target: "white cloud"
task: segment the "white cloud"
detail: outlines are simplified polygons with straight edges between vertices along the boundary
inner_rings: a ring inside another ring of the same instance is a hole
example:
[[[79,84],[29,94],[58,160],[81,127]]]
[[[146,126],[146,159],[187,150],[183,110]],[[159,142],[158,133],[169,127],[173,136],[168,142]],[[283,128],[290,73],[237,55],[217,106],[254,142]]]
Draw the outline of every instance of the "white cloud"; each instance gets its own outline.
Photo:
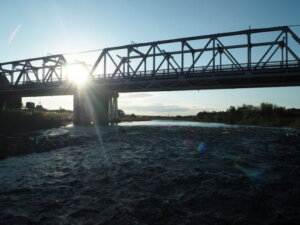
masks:
[[[152,97],[156,96],[154,94],[146,93],[139,93],[131,94],[123,93],[125,94],[121,94],[122,99],[123,98],[127,98],[125,99],[130,98],[143,98],[148,97]]]
[[[151,103],[147,104],[121,104],[119,108],[125,111],[126,114],[130,114],[132,113],[140,115],[173,115],[171,116],[180,115],[195,115],[200,111],[202,110],[198,108],[198,107],[185,105],[177,104],[168,104],[154,103]]]
[[[190,110],[190,108],[178,105],[173,105],[155,104],[150,104],[146,105],[134,105],[128,106],[125,108],[133,110],[140,112],[161,112],[186,112]]]

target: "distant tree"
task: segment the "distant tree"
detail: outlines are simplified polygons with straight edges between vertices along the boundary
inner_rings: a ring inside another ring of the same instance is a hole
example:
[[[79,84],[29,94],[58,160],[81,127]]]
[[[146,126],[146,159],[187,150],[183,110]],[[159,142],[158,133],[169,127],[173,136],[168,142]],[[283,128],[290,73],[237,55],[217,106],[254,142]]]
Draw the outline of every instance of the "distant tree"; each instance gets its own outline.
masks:
[[[269,117],[273,115],[274,105],[269,103],[261,103],[260,105],[260,109],[262,116],[267,117]]]
[[[281,126],[300,127],[300,109],[294,109],[296,108],[288,109],[273,104],[267,103],[261,103],[259,107],[245,104],[236,108],[232,106],[224,112],[200,112],[195,116],[196,120],[206,122],[218,122],[236,124],[258,125],[269,126]]]
[[[256,106],[250,105],[243,104],[242,106],[237,108],[237,111],[248,112],[246,111],[250,112],[248,111],[254,111],[258,108],[254,107]]]
[[[119,109],[118,110],[118,117],[124,117],[125,116],[125,112],[123,110]]]
[[[42,105],[37,105],[35,108],[36,110],[43,111],[44,109]]]
[[[207,113],[206,111],[202,111],[202,112],[197,113],[197,117],[199,118],[203,118]]]
[[[226,111],[230,113],[235,113],[236,110],[234,106],[230,106],[230,108]]]
[[[33,102],[26,102],[26,108],[29,109],[34,109],[35,107],[35,103]]]
[[[286,111],[285,107],[281,107],[275,106],[274,109],[274,116],[276,116],[281,117],[285,115]]]

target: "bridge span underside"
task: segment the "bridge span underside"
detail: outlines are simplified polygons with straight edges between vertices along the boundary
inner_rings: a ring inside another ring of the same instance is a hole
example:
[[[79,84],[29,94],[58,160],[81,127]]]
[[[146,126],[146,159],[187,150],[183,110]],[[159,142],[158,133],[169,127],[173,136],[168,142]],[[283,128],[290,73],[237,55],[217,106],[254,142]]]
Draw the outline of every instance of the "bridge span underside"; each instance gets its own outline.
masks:
[[[106,125],[110,121],[117,120],[117,101],[118,93],[126,92],[193,90],[262,87],[300,86],[300,39],[288,26],[278,27],[248,30],[160,41],[122,46],[103,49],[89,73],[89,81],[84,87],[78,87],[69,81],[69,75],[65,71],[67,62],[63,55],[55,55],[44,57],[4,63],[0,63],[0,108],[12,108],[17,106],[20,98],[29,96],[66,95],[74,95],[74,124],[86,124],[92,121],[97,124]]]
[[[129,80],[109,81],[98,82],[100,87],[108,87],[120,93],[123,92],[136,92],[159,91],[197,90],[220,89],[248,88],[269,87],[299,86],[300,86],[300,68],[294,68],[292,69],[285,69],[281,71],[267,70],[260,73],[242,72],[236,72],[238,73],[230,72],[226,73],[222,72],[206,73],[181,74],[168,77],[164,76],[160,79],[156,78],[152,79],[143,78],[139,79],[137,78]]]

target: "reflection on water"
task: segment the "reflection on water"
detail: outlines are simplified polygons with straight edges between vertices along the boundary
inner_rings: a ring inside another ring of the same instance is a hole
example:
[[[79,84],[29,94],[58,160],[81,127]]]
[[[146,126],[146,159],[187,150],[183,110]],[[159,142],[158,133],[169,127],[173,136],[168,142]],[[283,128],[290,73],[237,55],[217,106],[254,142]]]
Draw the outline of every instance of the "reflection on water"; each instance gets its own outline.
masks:
[[[195,127],[193,126],[200,127],[231,127],[229,128],[237,127],[241,127],[238,125],[234,125],[218,123],[197,122],[191,121],[171,120],[170,120],[152,120],[148,121],[140,121],[126,122],[122,122],[118,124],[121,126],[190,126]]]
[[[67,135],[84,140],[80,144],[37,154],[9,158],[0,162],[0,224],[104,224],[159,224],[163,225],[184,224],[217,224],[221,225],[236,224],[260,224],[264,225],[277,224],[299,224],[300,197],[300,134],[299,130],[249,127],[178,121],[148,121],[144,122],[124,123],[119,126],[103,128],[72,126],[44,131],[42,135]],[[143,123],[144,126],[129,126]],[[153,126],[157,122],[160,126]]]

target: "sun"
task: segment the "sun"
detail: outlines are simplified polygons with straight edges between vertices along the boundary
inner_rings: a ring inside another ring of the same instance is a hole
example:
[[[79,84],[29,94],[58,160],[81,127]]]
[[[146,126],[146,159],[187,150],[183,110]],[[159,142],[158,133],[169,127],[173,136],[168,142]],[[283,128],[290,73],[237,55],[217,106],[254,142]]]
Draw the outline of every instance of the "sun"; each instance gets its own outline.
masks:
[[[68,80],[69,80],[74,83],[78,85],[83,85],[87,82],[89,73],[88,69],[83,65],[79,64],[68,64],[67,67],[67,72]]]

